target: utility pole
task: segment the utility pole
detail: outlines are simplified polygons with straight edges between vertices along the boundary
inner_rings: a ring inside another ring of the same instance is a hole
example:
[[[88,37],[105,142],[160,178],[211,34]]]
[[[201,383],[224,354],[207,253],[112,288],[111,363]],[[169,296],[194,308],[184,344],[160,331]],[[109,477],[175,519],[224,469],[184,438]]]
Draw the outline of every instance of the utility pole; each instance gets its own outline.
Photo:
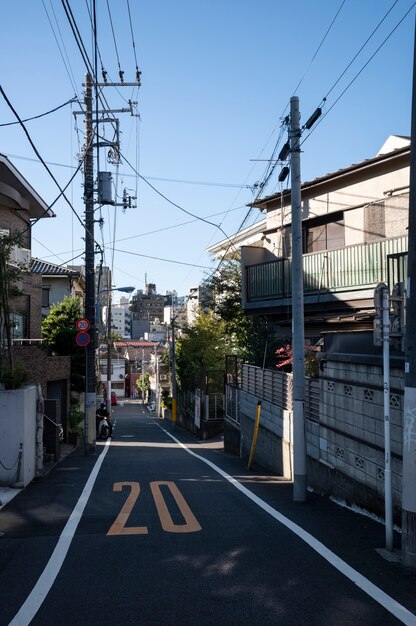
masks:
[[[142,402],[143,406],[145,404],[144,399],[145,401],[145,385],[144,366],[144,348],[142,348],[142,370],[141,374],[142,388]]]
[[[171,346],[172,354],[171,352],[172,366],[172,421],[176,428],[177,414],[177,401],[176,378],[176,365],[175,342],[175,319],[173,316],[171,321],[172,331],[172,341]]]
[[[302,240],[301,191],[300,144],[301,130],[299,124],[299,97],[293,96],[290,101],[290,126],[291,184],[292,230],[292,339],[293,361],[292,369],[293,373],[293,432],[294,476],[293,497],[294,501],[305,501],[307,492],[306,475],[306,451],[304,413],[304,392],[305,378],[304,355],[304,312],[303,289]]]
[[[406,290],[406,320],[405,343],[405,383],[404,396],[402,490],[402,565],[416,569],[416,27],[415,29],[412,100],[411,133],[409,206],[408,235],[408,270]]]
[[[107,411],[111,417],[111,406],[112,378],[112,365],[111,350],[112,342],[111,338],[112,326],[112,299],[111,288],[108,293],[107,312],[107,377],[106,375],[107,381],[106,385],[107,395]]]
[[[96,300],[95,277],[94,201],[94,162],[93,153],[94,147],[100,148],[109,147],[113,155],[113,162],[119,163],[119,128],[118,121],[113,118],[102,118],[98,121],[98,115],[119,112],[129,112],[134,116],[133,107],[138,102],[130,101],[128,108],[99,111],[97,106],[95,111],[96,119],[96,131],[93,130],[93,85],[96,89],[111,86],[119,87],[130,86],[140,87],[140,72],[136,71],[136,83],[129,83],[122,81],[118,83],[98,83],[96,79],[94,84],[91,74],[87,73],[85,78],[84,111],[76,111],[73,115],[85,115],[84,178],[85,233],[85,316],[90,324],[90,341],[85,349],[85,402],[84,425],[84,448],[85,454],[95,454],[96,440],[95,424],[96,402],[96,348],[97,344],[96,329]],[[110,204],[114,206],[131,206],[131,200],[136,198],[123,194],[123,203],[117,203],[112,200],[111,194],[103,193],[111,189],[111,175],[103,177],[99,172],[98,196],[100,204]],[[116,141],[99,141],[98,123],[110,123],[116,126]]]
[[[84,430],[84,448],[85,454],[95,454],[95,423],[96,401],[96,380],[95,361],[96,339],[95,319],[96,315],[95,298],[95,261],[94,254],[95,250],[94,229],[94,175],[93,152],[93,121],[92,76],[87,72],[85,80],[85,92],[84,96],[85,112],[85,146],[84,179],[85,225],[85,271],[86,275],[85,294],[85,315],[90,324],[90,341],[86,348],[86,376]]]

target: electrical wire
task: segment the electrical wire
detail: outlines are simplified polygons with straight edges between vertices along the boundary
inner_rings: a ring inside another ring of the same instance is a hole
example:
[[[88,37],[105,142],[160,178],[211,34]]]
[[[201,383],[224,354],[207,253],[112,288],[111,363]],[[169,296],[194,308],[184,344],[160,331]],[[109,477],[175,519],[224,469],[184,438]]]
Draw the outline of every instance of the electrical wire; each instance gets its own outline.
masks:
[[[112,17],[110,8],[108,0],[106,0],[106,1],[109,17],[111,27],[115,49],[117,60],[119,71],[120,79],[122,76],[122,72],[121,68],[120,61],[117,44],[115,34]]]
[[[174,179],[161,177],[145,176],[148,180],[153,180],[161,182],[169,182],[173,183],[194,185],[201,186],[221,187],[225,188],[252,189],[252,187],[248,185],[244,185],[237,183],[226,183],[203,181],[195,181],[183,179]],[[32,162],[37,162],[39,160],[32,158],[5,152],[3,154],[8,157]],[[74,169],[76,166],[56,162],[44,161],[49,165],[70,169]],[[137,178],[137,174],[123,173],[123,177]]]
[[[180,261],[153,256],[137,253],[119,249],[115,249],[116,252],[127,254],[135,256],[147,258],[160,261],[172,263],[182,265],[204,269],[211,269],[207,266],[197,265]]]
[[[78,102],[78,97],[74,96],[72,99],[68,100],[62,104],[48,111],[25,119],[21,121],[25,123],[27,122],[38,119],[51,114],[66,106],[71,103]],[[19,121],[13,121],[15,122],[1,123],[0,127],[4,127],[21,124]]]
[[[305,78],[309,71],[314,61],[330,31],[344,5],[346,0],[342,0],[341,4],[338,9],[325,34],[317,48],[305,72],[300,80],[294,90],[293,95],[295,94]],[[282,115],[283,116],[289,105],[287,105]]]
[[[216,228],[221,232],[230,243],[230,245],[233,245],[229,237],[222,228],[221,226],[203,218],[189,211],[173,201],[161,192],[153,185],[142,175],[137,172],[134,167],[126,157],[120,151],[120,155],[129,166],[138,176],[142,180],[156,193],[170,204],[186,214],[193,217],[197,220],[207,224]]]
[[[38,150],[25,126],[23,122],[17,112],[14,108],[7,96],[2,86],[0,84],[0,92],[4,99],[6,103],[16,117],[25,133],[28,140],[32,148],[40,161],[60,191],[62,196],[70,207],[71,209],[86,232],[88,232],[84,223],[67,197],[64,191],[57,180],[52,172],[43,159]],[[99,244],[94,240],[99,249],[101,250]],[[46,212],[44,210],[44,215]]]
[[[389,9],[382,18],[374,29],[370,35],[351,60],[329,90],[323,100],[326,101],[336,86],[340,81],[351,66],[369,42],[385,20],[393,9],[399,0],[395,0]]]
[[[51,8],[59,34],[62,45],[65,54],[65,58],[62,51],[51,20],[49,14],[45,5],[44,0],[42,2],[54,37],[65,68],[68,75],[69,80],[76,94],[77,92],[76,81],[73,73],[71,65],[66,48],[59,25],[53,5],[51,0],[50,0],[50,4]]]
[[[402,23],[416,5],[415,1],[395,26],[385,38],[366,62],[347,85],[341,93],[326,112],[322,116],[310,131],[303,141],[302,141],[300,145],[301,147],[314,131],[315,131],[325,118],[345,94],[353,84],[378,53],[387,42],[397,29]]]
[[[130,7],[130,3],[129,0],[127,0],[127,4],[129,20],[131,35],[132,39],[132,43],[134,55],[136,71],[136,79],[138,83],[139,87],[140,85],[140,71],[139,71],[137,58],[136,49],[133,30],[132,23]]]
[[[87,52],[75,20],[68,0],[61,0],[62,5],[73,33],[74,38],[80,53],[87,71],[93,73],[93,68],[91,63]]]

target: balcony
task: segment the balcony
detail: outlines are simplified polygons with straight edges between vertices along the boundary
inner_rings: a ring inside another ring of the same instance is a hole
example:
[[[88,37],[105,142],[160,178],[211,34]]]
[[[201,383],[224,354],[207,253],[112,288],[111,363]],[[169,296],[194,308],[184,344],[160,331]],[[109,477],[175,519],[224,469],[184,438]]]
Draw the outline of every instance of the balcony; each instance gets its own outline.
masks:
[[[333,306],[342,303],[350,308],[355,301],[372,300],[374,288],[380,281],[387,282],[394,280],[391,261],[392,255],[397,258],[407,251],[407,235],[368,243],[348,246],[343,248],[323,251],[303,255],[304,289],[305,313],[308,306],[328,304]],[[270,252],[246,247],[243,251],[243,307],[247,313],[276,313],[291,304],[291,258],[277,258],[263,262],[254,262]]]

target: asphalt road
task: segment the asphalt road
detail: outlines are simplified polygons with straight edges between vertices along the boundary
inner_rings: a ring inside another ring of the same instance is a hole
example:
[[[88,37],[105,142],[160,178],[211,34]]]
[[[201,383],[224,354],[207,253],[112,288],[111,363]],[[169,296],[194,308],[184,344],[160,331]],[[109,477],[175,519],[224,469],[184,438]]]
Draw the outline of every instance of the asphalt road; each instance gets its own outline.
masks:
[[[34,482],[0,512],[0,624],[69,625],[213,625],[217,624],[307,626],[416,624],[416,618],[399,604],[412,601],[415,577],[408,576],[409,589],[404,591],[392,565],[387,567],[367,544],[372,534],[357,515],[346,522],[345,514],[321,510],[325,515],[310,515],[309,505],[295,509],[291,499],[290,486],[275,478],[244,472],[240,460],[225,455],[216,443],[197,442],[144,411],[140,405],[131,403],[115,409],[116,421],[112,443],[97,445],[97,458],[85,457],[80,449],[59,464],[46,478]],[[340,541],[335,531],[338,524],[357,525],[355,544]],[[333,551],[350,562],[351,572],[344,561],[333,563]],[[321,541],[331,550],[324,558]],[[376,587],[365,584],[371,574]],[[187,451],[174,438],[186,445]]]

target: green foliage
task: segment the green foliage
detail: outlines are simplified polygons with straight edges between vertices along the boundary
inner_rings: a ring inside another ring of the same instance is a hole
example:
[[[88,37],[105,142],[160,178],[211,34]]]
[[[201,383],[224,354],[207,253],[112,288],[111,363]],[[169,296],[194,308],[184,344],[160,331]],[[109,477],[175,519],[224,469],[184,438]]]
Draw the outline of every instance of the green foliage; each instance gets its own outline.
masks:
[[[178,386],[184,391],[193,389],[197,383],[201,370],[217,369],[225,369],[225,356],[234,349],[226,330],[226,323],[212,312],[205,313],[201,312],[192,326],[186,327],[176,344],[176,355],[177,377]]]
[[[162,390],[162,394],[161,407],[167,409],[171,409],[172,407],[172,398],[169,394],[169,389],[164,389]]]
[[[18,265],[10,264],[10,258],[12,249],[16,246],[21,247],[23,243],[23,238],[22,233],[16,233],[11,235],[5,234],[0,234],[0,375],[6,366],[4,365],[5,361],[9,370],[12,371],[14,364],[13,362],[11,320],[12,306],[11,299],[22,294],[19,288],[19,283],[22,273],[22,267]],[[6,359],[2,358],[2,349]]]
[[[69,432],[76,434],[82,434],[83,428],[84,413],[80,408],[79,404],[73,404],[70,409],[69,424]]]
[[[239,259],[232,259],[223,262],[219,272],[211,278],[209,283],[213,293],[212,310],[225,323],[224,330],[228,336],[230,348],[229,354],[235,354],[241,357],[244,361],[262,366],[266,349],[266,364],[271,364],[273,360],[272,342],[267,340],[270,333],[265,319],[258,316],[246,316],[241,306],[241,263]]]
[[[0,380],[5,386],[5,388],[9,390],[13,389],[17,389],[21,387],[28,381],[29,375],[27,371],[21,364],[17,363],[13,368],[7,368],[3,370]]]
[[[53,306],[47,318],[42,322],[42,336],[47,342],[55,355],[69,355],[71,358],[71,388],[75,391],[82,391],[85,386],[85,348],[77,346],[76,339],[77,330],[75,325],[77,320],[84,315],[83,314],[81,299],[67,296],[63,301]]]
[[[145,373],[143,379],[142,377],[138,378],[136,381],[136,386],[139,391],[142,391],[143,385],[143,380],[144,378],[144,391],[145,395],[149,390],[150,388],[150,377],[149,373]]]

